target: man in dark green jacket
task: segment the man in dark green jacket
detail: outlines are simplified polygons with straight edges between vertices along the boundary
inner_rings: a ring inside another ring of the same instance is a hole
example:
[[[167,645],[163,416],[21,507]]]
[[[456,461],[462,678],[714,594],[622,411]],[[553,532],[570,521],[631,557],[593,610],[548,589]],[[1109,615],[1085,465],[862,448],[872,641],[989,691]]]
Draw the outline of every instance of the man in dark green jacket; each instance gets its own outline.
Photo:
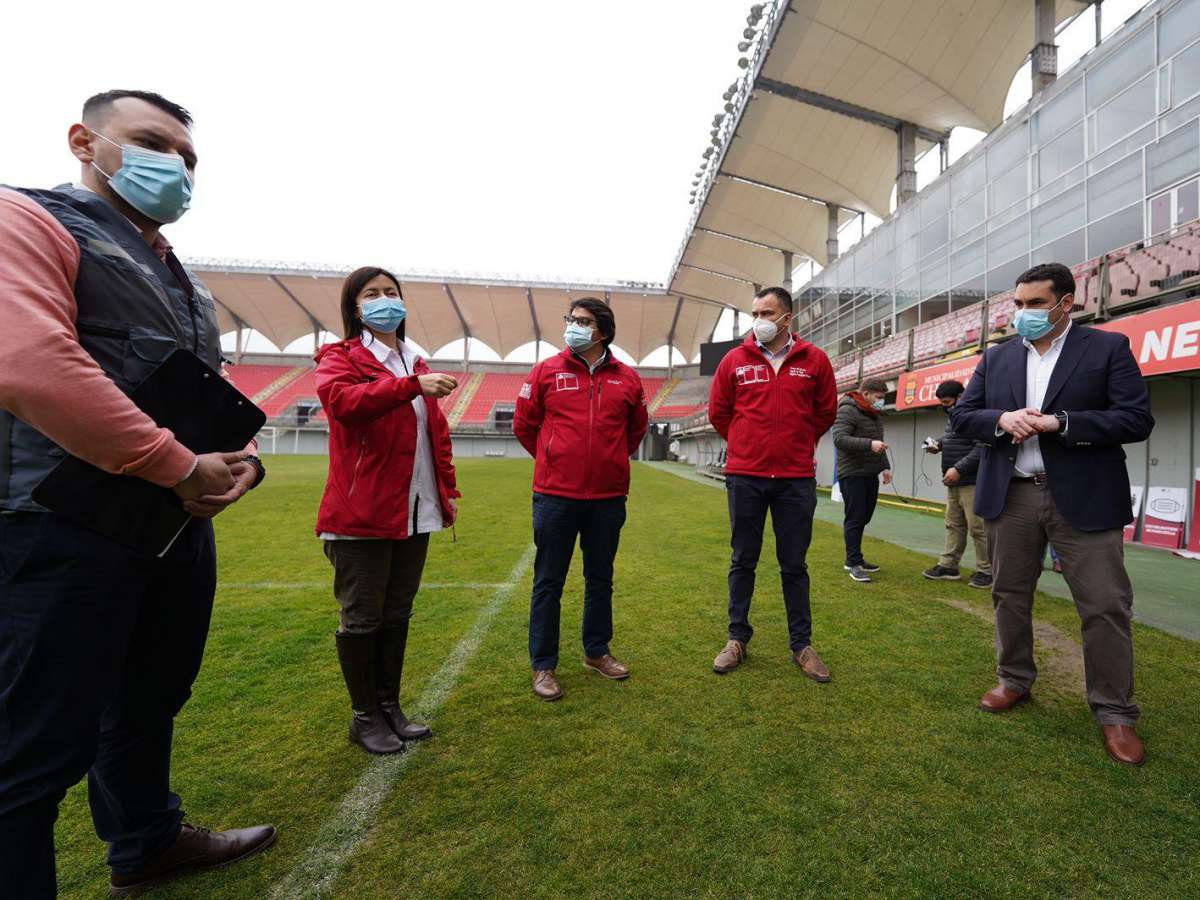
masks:
[[[844,567],[852,579],[859,582],[870,582],[870,573],[878,571],[879,567],[865,561],[861,547],[862,535],[874,512],[877,502],[880,474],[885,485],[891,482],[882,418],[882,412],[887,391],[886,383],[877,379],[866,379],[857,391],[848,392],[839,403],[832,433],[837,455],[837,476],[845,508],[844,531],[846,554]]]

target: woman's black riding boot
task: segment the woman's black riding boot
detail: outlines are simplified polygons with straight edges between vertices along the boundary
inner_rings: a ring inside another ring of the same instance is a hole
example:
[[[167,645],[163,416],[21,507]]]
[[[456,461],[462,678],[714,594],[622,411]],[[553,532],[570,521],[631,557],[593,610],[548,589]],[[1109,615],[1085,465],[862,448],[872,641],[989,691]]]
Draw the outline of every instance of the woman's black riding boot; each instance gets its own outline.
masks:
[[[430,737],[432,733],[428,726],[407,719],[399,704],[400,688],[409,627],[409,620],[404,620],[398,625],[382,628],[377,632],[378,648],[378,667],[377,678],[379,707],[395,733],[403,741],[415,741]]]
[[[380,709],[376,690],[377,668],[377,633],[357,634],[340,632],[335,634],[339,660],[354,712],[349,728],[349,740],[372,754],[388,754],[403,751],[404,743],[390,725],[388,719]]]

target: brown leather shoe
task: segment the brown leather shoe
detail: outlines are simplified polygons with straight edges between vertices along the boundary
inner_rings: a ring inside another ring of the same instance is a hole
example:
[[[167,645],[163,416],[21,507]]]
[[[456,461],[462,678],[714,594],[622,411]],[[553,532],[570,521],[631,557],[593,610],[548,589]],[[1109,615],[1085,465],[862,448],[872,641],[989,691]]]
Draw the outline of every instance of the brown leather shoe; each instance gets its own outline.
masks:
[[[175,842],[164,852],[138,871],[126,874],[112,874],[110,882],[110,896],[119,896],[131,894],[191,872],[221,867],[243,860],[272,846],[277,841],[277,830],[271,825],[214,832],[184,823]]]
[[[613,680],[623,680],[629,677],[630,673],[629,669],[609,654],[596,658],[584,656],[584,667],[597,672],[606,678]]]
[[[1110,757],[1115,761],[1122,764],[1133,766],[1142,766],[1145,761],[1145,751],[1143,743],[1137,735],[1134,726],[1118,725],[1101,725],[1106,749]]]
[[[1002,683],[999,683],[982,697],[979,704],[979,709],[992,713],[998,713],[1007,711],[1031,699],[1031,694],[1027,691],[1023,692],[1010,689]]]
[[[714,660],[713,671],[719,674],[724,674],[736,668],[746,659],[748,654],[745,643],[731,638]]]
[[[827,683],[832,680],[830,672],[810,644],[798,652],[792,654],[793,661],[809,678],[820,683]]]
[[[533,673],[533,690],[536,696],[545,701],[553,701],[562,698],[563,691],[555,675],[555,670],[538,670]]]

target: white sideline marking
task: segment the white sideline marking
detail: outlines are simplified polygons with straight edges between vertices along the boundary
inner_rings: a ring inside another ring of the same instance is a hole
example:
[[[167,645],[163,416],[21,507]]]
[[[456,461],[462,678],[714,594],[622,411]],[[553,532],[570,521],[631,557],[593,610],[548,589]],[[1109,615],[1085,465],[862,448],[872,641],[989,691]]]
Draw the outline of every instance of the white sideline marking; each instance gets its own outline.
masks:
[[[218,589],[298,590],[307,589],[328,588],[332,589],[332,579],[324,581],[296,582],[278,582],[272,581],[250,582],[223,582],[218,584]],[[456,589],[496,590],[507,586],[508,582],[459,582],[457,583],[420,583],[420,590]]]
[[[344,797],[336,814],[322,824],[312,844],[287,875],[270,890],[270,898],[317,897],[328,896],[344,864],[354,853],[365,838],[387,796],[421,745],[417,743],[402,754],[376,757]],[[478,614],[468,633],[457,643],[439,669],[430,679],[422,695],[412,710],[415,719],[433,720],[490,629],[496,616],[527,572],[534,558],[535,548],[530,544],[510,573],[508,580],[495,586],[495,592]]]

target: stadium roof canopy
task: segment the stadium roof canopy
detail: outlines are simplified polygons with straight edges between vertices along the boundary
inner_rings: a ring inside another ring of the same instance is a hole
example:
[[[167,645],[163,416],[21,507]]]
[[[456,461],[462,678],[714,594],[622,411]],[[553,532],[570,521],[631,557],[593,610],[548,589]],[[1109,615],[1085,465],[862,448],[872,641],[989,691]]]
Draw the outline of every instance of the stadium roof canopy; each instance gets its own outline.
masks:
[[[746,72],[726,92],[725,112],[714,117],[711,140],[696,175],[692,217],[666,287],[638,284],[583,284],[442,275],[400,276],[409,307],[408,335],[432,353],[468,335],[505,357],[516,348],[545,337],[556,344],[569,298],[592,294],[608,300],[617,317],[617,344],[638,362],[666,344],[693,360],[725,308],[748,310],[757,287],[790,282],[792,267],[806,257],[827,265],[840,226],[866,211],[886,219],[894,186],[903,202],[916,193],[915,155],[946,140],[953,126],[990,130],[1000,124],[1011,79],[1034,48],[1036,10],[1043,9],[1039,30],[1053,42],[1050,12],[1056,25],[1092,5],[1090,0],[773,0],[752,6],[739,63]],[[347,270],[195,260],[190,263],[216,295],[222,331],[255,329],[281,348],[300,337],[322,331],[340,333],[339,290]]]
[[[591,284],[564,284],[469,277],[399,275],[408,310],[406,335],[432,353],[467,335],[482,342],[504,357],[520,346],[543,338],[558,345],[570,298],[596,296],[606,300],[613,309],[617,325],[616,344],[639,362],[664,344],[676,347],[690,360],[697,355],[701,343],[708,340],[724,307],[712,300],[689,300],[663,291],[661,287]],[[281,348],[302,337],[322,331],[342,333],[339,303],[341,284],[349,270],[235,264],[206,260],[187,261],[215,295],[221,333],[252,328]]]
[[[745,37],[757,43],[740,63],[747,72],[726,93],[726,113],[714,118],[712,141],[696,174],[693,217],[670,280],[670,291],[749,308],[753,285],[789,283],[791,266],[806,257],[827,265],[827,242],[847,220],[864,211],[886,219],[894,185],[920,152],[946,140],[953,126],[990,130],[1001,123],[1004,103],[1013,77],[1035,46],[1035,1],[1027,0],[776,0],[754,8]],[[1055,23],[1064,21],[1090,5],[1086,0],[1055,0]]]

